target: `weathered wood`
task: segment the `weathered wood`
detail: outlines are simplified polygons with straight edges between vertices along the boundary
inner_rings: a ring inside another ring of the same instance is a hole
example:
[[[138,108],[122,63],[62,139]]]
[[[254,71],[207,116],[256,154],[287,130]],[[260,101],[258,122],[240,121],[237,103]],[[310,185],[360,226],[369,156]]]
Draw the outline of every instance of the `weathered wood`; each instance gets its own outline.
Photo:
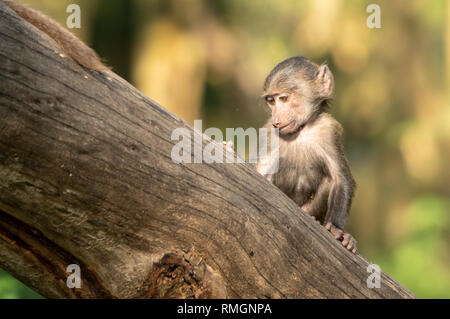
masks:
[[[112,72],[97,72],[82,68],[64,55],[55,43],[44,34],[21,19],[0,2],[0,266],[45,297],[114,297],[118,298],[157,297],[314,298],[406,298],[415,296],[386,274],[382,274],[381,289],[370,289],[366,286],[368,261],[347,251],[323,228],[303,213],[289,198],[259,175],[247,164],[175,164],[171,159],[171,132],[179,126],[193,130],[183,121],[143,95],[136,89]],[[81,289],[69,289],[66,285],[66,266],[73,263],[80,265],[82,282]]]

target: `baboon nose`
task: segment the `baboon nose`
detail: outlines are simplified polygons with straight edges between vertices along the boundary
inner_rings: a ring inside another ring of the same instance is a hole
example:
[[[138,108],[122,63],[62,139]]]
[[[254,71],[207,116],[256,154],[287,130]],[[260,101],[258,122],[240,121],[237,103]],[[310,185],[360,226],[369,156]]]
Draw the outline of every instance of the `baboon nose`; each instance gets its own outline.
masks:
[[[274,122],[272,123],[273,127],[277,128],[278,126],[279,128],[280,122]]]

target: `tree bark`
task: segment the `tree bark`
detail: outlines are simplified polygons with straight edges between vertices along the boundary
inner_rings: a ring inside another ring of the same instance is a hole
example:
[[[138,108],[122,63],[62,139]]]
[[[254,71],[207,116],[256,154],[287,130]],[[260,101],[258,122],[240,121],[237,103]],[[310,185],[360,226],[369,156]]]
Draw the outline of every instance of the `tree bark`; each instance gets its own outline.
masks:
[[[176,164],[171,159],[171,150],[176,141],[171,140],[171,132],[178,127],[186,128],[194,135],[192,128],[179,118],[143,95],[131,85],[112,72],[97,72],[82,68],[65,55],[49,37],[23,20],[0,1],[0,266],[45,297],[58,298],[355,298],[410,298],[415,296],[386,274],[381,273],[381,288],[368,289],[367,284],[369,262],[359,255],[350,253],[323,228],[300,210],[295,203],[246,164]],[[66,281],[69,275],[66,269],[69,264],[78,264],[81,270],[81,288],[68,288]],[[210,142],[204,139],[203,146]]]

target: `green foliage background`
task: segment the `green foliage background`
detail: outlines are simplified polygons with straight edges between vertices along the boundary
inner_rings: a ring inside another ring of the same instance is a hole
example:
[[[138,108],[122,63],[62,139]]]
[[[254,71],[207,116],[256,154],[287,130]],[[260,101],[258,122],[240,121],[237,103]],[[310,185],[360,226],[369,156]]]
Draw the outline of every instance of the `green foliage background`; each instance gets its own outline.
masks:
[[[345,131],[345,148],[358,185],[347,229],[358,239],[359,252],[417,295],[424,298],[450,298],[450,173],[448,166],[450,155],[450,105],[449,101],[450,57],[450,6],[447,0],[393,0],[371,1],[336,0],[286,0],[280,1],[208,0],[77,0],[22,0],[64,24],[67,17],[66,8],[69,3],[79,3],[82,9],[82,29],[71,30],[93,47],[115,71],[149,96],[192,124],[194,119],[203,119],[203,127],[260,127],[268,114],[259,96],[264,78],[275,64],[290,56],[303,55],[319,63],[327,61],[335,76],[336,96],[330,112],[343,124]],[[39,296],[4,272],[0,272],[0,298],[34,298]],[[368,29],[366,6],[375,2],[381,6],[381,29]]]
[[[0,299],[12,299],[25,298],[30,299],[43,298],[41,296],[20,282],[6,272],[0,269]]]

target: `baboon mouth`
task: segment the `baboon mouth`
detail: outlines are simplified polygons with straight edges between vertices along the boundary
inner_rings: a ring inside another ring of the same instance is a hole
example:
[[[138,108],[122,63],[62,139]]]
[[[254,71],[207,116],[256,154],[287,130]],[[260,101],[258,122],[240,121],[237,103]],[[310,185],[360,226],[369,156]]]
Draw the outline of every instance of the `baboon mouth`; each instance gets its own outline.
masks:
[[[305,126],[305,124],[303,124],[296,127],[295,127],[290,131],[282,131],[280,128],[280,136],[283,136],[284,139],[293,139],[297,137],[300,132]],[[291,124],[289,124],[283,127],[287,127]]]
[[[293,120],[288,123],[284,125],[279,127],[279,130],[281,130],[288,127],[296,121],[294,120]]]

